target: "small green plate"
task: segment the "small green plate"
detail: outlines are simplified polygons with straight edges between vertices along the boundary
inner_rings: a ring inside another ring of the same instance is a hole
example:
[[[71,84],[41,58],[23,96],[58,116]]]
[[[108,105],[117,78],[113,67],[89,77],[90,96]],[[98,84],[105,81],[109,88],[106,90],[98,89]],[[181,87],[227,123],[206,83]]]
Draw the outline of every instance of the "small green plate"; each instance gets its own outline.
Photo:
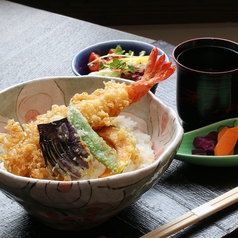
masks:
[[[215,130],[216,132],[218,127],[224,125],[232,127],[234,123],[234,121],[238,119],[236,118],[233,118],[221,121],[215,123],[195,130],[185,133],[182,142],[178,151],[175,157],[176,159],[192,164],[202,165],[206,166],[227,167],[234,166],[238,166],[238,154],[236,155],[224,156],[210,156],[196,155],[192,155],[192,154],[191,150],[195,147],[193,145],[193,141],[196,136],[204,136],[208,134],[210,132]]]

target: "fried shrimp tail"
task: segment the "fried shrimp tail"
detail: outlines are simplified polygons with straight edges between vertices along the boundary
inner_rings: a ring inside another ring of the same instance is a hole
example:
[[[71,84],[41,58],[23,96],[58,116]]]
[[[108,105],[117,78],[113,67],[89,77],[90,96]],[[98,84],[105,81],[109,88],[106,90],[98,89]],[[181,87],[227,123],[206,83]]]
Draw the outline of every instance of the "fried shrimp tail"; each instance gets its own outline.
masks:
[[[151,53],[146,67],[145,72],[141,80],[136,82],[134,82],[128,86],[127,87],[128,94],[130,99],[130,104],[137,102],[144,96],[145,96],[154,85],[167,79],[168,78],[175,72],[176,68],[175,66],[172,66],[172,62],[166,62],[165,64],[165,56],[164,54],[159,57],[158,56],[158,48],[154,47]]]

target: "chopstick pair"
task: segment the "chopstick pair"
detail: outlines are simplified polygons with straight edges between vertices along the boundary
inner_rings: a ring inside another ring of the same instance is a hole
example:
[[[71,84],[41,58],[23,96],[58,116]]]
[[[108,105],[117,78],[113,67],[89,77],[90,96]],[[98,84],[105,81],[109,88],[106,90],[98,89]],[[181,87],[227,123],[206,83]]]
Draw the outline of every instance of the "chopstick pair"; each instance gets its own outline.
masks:
[[[164,238],[177,232],[182,229],[191,225],[217,212],[237,202],[238,202],[238,187],[235,188],[214,199],[192,210],[185,214],[166,224],[140,237],[143,238]]]

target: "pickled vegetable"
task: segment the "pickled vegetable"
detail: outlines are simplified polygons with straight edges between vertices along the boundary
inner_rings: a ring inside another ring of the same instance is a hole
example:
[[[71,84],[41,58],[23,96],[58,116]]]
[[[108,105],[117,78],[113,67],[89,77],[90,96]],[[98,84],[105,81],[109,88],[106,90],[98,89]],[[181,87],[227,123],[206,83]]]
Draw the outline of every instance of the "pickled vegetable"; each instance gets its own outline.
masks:
[[[204,137],[200,136],[194,138],[193,144],[195,148],[195,149],[192,150],[192,154],[199,155],[214,155],[214,149],[217,143],[217,133],[216,131],[212,131],[205,136]]]

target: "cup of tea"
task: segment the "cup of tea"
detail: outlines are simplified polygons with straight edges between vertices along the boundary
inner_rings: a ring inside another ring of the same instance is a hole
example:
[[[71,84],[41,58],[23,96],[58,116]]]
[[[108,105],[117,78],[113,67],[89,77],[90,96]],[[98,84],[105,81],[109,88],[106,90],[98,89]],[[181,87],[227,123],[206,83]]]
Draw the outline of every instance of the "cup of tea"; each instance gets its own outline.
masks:
[[[178,114],[181,119],[185,131],[192,130],[228,118],[238,117],[238,43],[227,39],[206,37],[187,40],[181,43],[176,46],[173,51],[173,58],[177,67],[177,88],[176,97]]]

